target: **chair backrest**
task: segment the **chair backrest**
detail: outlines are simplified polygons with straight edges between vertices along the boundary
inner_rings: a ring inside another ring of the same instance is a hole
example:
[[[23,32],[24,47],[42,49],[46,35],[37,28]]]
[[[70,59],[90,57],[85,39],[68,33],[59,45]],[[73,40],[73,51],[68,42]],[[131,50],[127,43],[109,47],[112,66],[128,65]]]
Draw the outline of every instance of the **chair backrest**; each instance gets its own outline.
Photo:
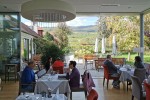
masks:
[[[141,99],[143,96],[142,87],[140,82],[138,78],[139,77],[133,76],[131,76],[132,82],[132,95],[138,99],[139,100],[143,100]]]
[[[142,68],[143,69],[139,68],[136,68],[134,72],[134,76],[137,76],[138,77],[141,84],[142,84],[142,83],[146,77],[146,69]]]
[[[63,69],[65,68],[61,66],[59,67],[53,67],[54,72],[55,71],[59,71],[59,74],[63,74],[64,73]]]
[[[93,89],[92,89],[87,97],[87,100],[98,100],[98,93]]]
[[[150,100],[150,84],[149,84],[145,82],[144,83],[144,84],[146,92],[146,100]]]
[[[107,80],[109,77],[109,73],[108,66],[107,65],[103,65],[104,71],[104,76]]]
[[[88,93],[93,89],[91,88],[96,86],[95,85],[92,77],[90,72],[87,70],[86,69],[82,77],[83,84]]]
[[[40,70],[37,74],[38,78],[39,78],[46,74],[46,70],[44,69]]]

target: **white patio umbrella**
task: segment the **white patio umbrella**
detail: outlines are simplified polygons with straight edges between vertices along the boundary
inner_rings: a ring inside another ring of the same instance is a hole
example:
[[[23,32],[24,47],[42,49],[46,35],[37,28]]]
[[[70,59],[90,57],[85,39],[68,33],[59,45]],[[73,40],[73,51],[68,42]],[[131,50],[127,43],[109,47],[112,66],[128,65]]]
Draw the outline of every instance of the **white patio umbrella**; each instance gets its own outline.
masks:
[[[97,55],[98,53],[98,38],[96,38],[95,43],[95,47],[94,51]]]
[[[103,35],[102,42],[102,46],[101,51],[103,55],[105,52],[105,39]]]
[[[116,55],[117,51],[117,47],[116,40],[115,36],[113,36],[112,45],[112,54]]]

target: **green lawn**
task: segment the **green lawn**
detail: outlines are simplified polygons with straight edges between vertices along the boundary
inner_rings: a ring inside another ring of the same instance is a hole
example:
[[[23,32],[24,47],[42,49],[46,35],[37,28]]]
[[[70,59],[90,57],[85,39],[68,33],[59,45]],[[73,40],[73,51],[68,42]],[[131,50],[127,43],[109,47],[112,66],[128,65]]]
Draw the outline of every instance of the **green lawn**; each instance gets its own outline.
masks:
[[[139,55],[136,53],[131,53],[130,57],[130,61],[126,61],[127,64],[133,64],[134,63],[134,59],[136,55],[137,56]],[[145,54],[144,57],[144,63],[150,63],[150,55]],[[128,54],[126,53],[127,54],[122,54],[114,57],[121,58],[126,58],[127,59],[128,58]]]

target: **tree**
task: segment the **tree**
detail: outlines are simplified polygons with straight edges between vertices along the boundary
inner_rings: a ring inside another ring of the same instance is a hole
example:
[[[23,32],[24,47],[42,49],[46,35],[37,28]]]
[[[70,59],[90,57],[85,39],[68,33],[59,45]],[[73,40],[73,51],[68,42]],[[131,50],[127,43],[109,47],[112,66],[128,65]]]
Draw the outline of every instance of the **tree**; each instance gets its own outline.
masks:
[[[150,12],[148,15],[147,13],[144,17],[144,27],[145,31],[144,29],[145,35],[145,41],[144,41],[147,47],[145,48],[150,49]]]
[[[37,49],[36,47],[37,51],[37,54],[41,54],[42,55],[41,58],[42,64],[45,64],[47,60],[48,57],[52,57],[53,58],[53,62],[54,61],[59,57],[63,59],[64,53],[60,48],[51,41],[48,41],[42,38],[36,38],[38,39],[34,39],[34,42],[37,46],[36,45]]]
[[[99,24],[97,24],[98,28],[98,38],[100,41],[104,40],[103,42],[102,41],[102,45],[104,45],[104,48],[106,47],[105,43],[106,44],[104,41],[105,41],[105,38],[108,38],[112,32],[111,33],[112,29],[110,28],[111,29],[107,28],[106,21],[106,17],[104,16],[100,16],[100,17],[97,23]],[[104,50],[102,47],[103,51],[102,49],[103,52],[102,53],[104,52],[105,54],[105,48]]]
[[[65,31],[67,35],[71,35],[73,33],[71,29],[67,26],[65,22],[62,22],[58,24],[58,29],[61,29],[64,33]]]
[[[45,36],[44,34],[44,39],[49,41],[53,41],[54,39],[54,37],[48,32],[46,32]]]
[[[36,38],[35,37],[34,42],[36,45],[36,53],[38,54],[42,54],[44,46],[50,45],[52,42],[50,41],[48,41],[42,38]]]
[[[59,56],[62,60],[64,55],[64,54],[62,50],[59,48],[58,47],[58,46],[52,43],[48,45],[44,45],[43,48],[43,50],[41,60],[43,64],[45,64],[47,60],[48,57],[52,57],[53,61],[51,62],[54,62]]]
[[[116,36],[118,48],[121,51],[127,51],[129,55],[128,58],[130,58],[130,52],[132,52],[133,48],[138,47],[139,45],[139,38],[140,40],[139,36],[140,38],[139,29],[140,29],[139,26],[139,17],[137,16],[110,16],[112,17],[107,17],[107,19],[106,23],[108,27],[108,29],[112,29],[112,34],[116,34]]]
[[[72,34],[72,32],[66,24],[67,23],[59,23],[57,28],[52,32],[50,33],[53,35],[55,44],[59,46],[60,49],[64,50],[64,52],[68,51],[67,47],[68,49],[68,36],[66,36]]]
[[[102,16],[101,15],[97,23],[98,29],[98,36],[100,40],[104,37],[107,38],[110,36],[112,29],[111,28],[107,28],[107,24],[106,26],[107,21],[106,18],[108,17]]]

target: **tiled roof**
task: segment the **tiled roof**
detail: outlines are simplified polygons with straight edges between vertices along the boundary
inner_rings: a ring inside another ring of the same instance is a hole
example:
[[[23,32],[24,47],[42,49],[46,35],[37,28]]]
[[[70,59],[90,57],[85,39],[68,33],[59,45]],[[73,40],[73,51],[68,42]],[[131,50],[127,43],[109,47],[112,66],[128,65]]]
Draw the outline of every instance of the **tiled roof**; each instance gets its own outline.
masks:
[[[39,33],[37,33],[31,29],[26,25],[23,23],[21,23],[21,31],[26,33],[35,37],[41,37],[37,34]]]

